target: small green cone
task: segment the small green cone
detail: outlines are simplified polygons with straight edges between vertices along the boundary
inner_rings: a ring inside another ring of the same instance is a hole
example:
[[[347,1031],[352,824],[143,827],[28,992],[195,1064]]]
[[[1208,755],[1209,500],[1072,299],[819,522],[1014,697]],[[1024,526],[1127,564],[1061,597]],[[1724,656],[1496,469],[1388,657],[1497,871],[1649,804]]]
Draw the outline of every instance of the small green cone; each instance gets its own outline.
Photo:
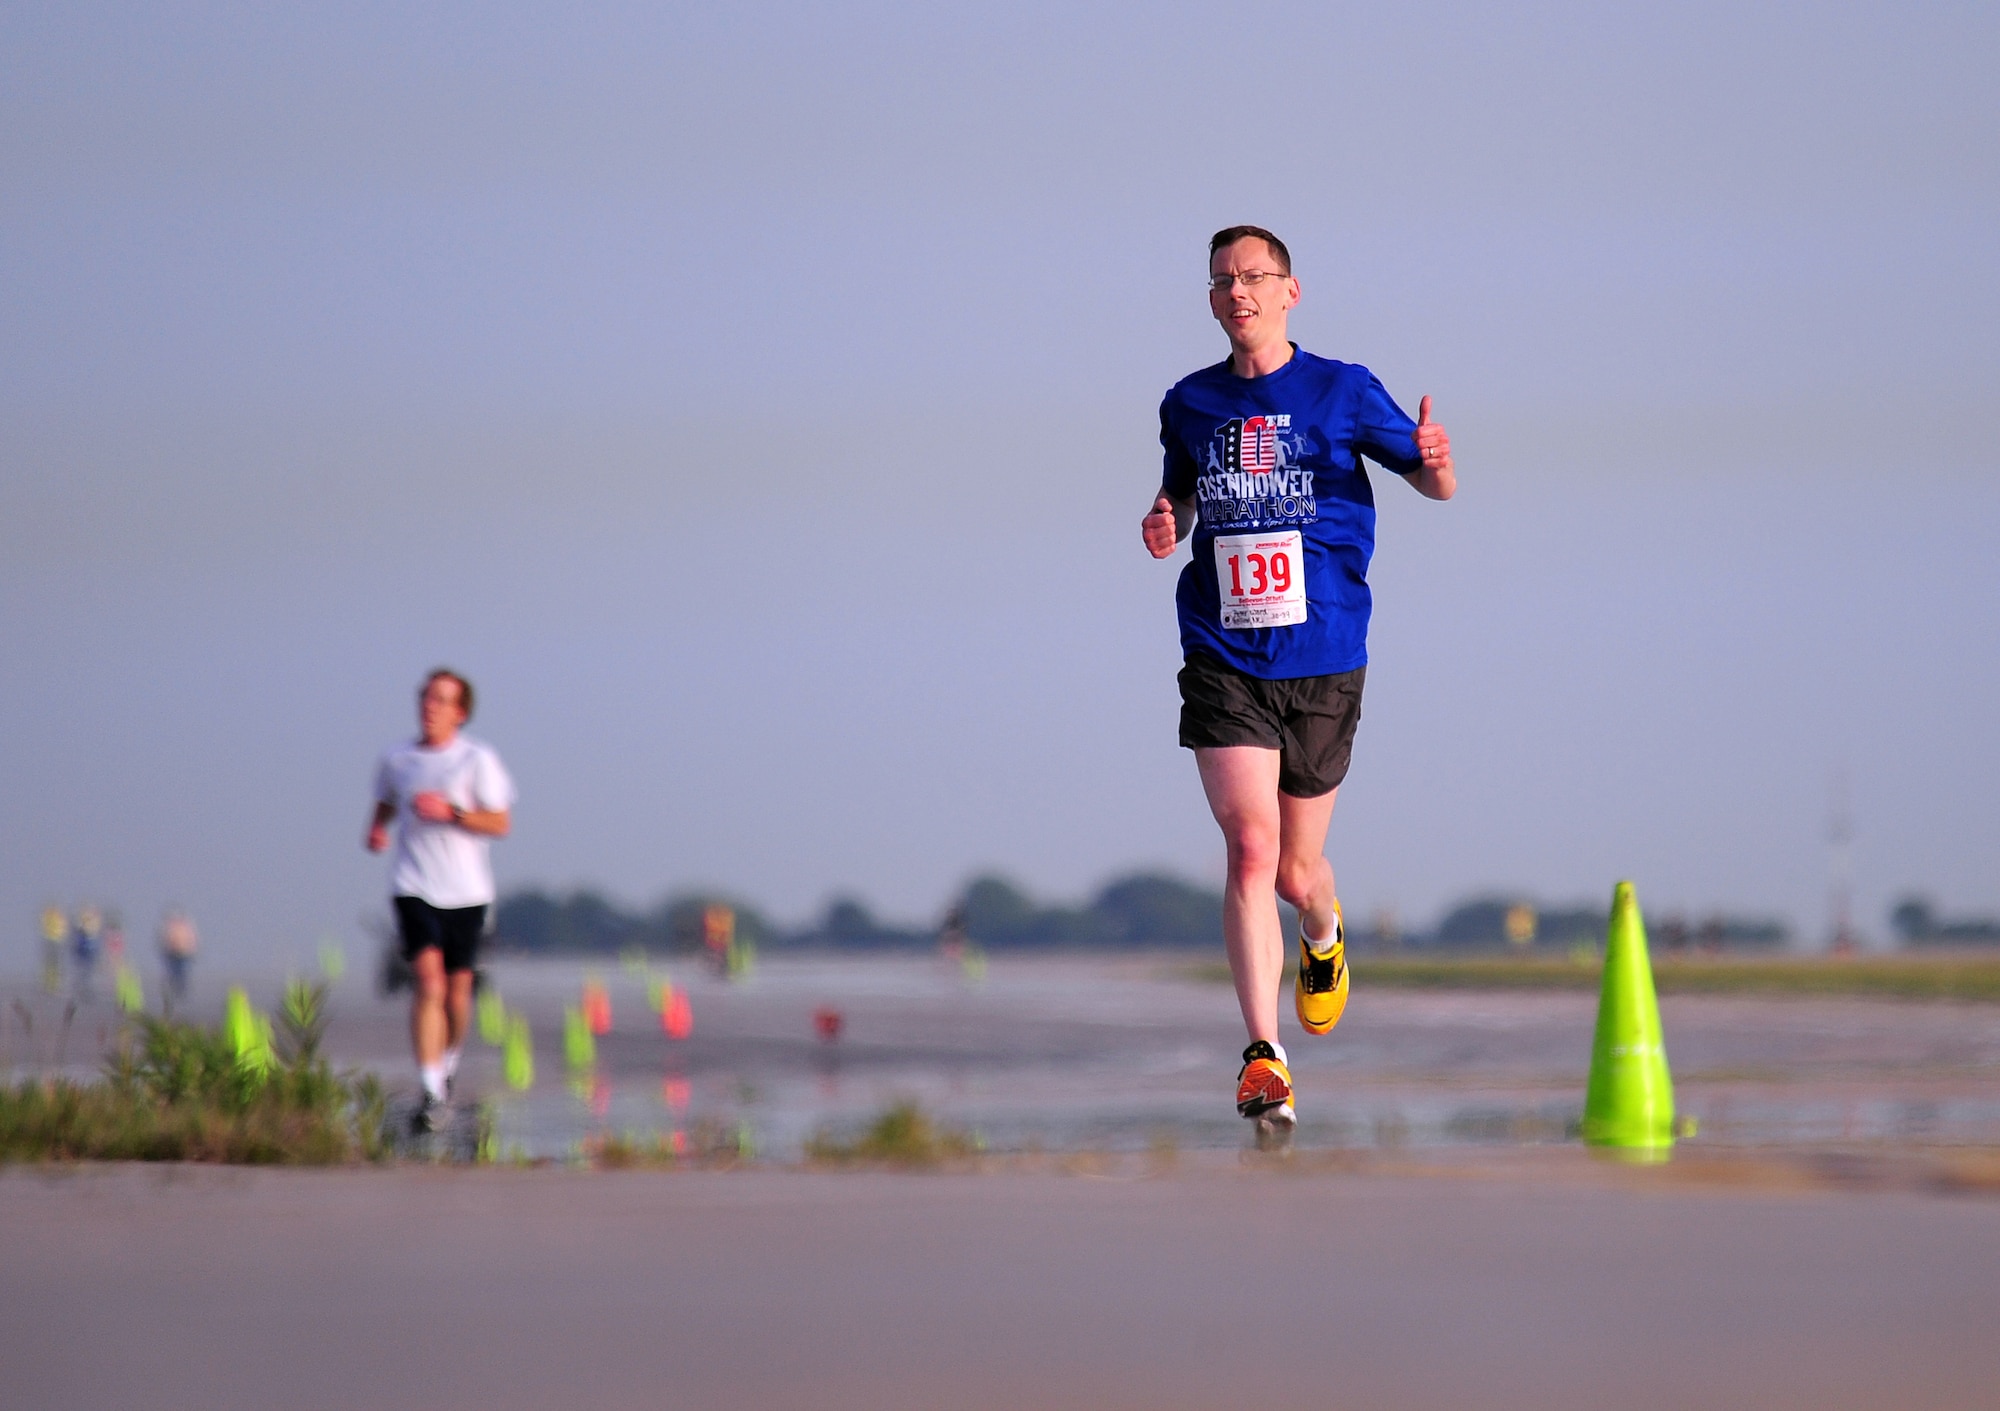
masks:
[[[225,1003],[224,1032],[238,1065],[246,1071],[260,1077],[268,1070],[270,1059],[270,1048],[267,1024],[261,1021],[241,987],[231,986],[227,991]]]
[[[508,1016],[502,1056],[504,1080],[516,1091],[525,1091],[534,1084],[533,1051],[530,1031],[526,1018],[517,1014]]]
[[[142,984],[137,972],[129,966],[119,966],[116,977],[116,1001],[120,1011],[133,1016],[143,1011],[145,1004]]]
[[[595,1040],[583,1011],[576,1007],[567,1007],[565,1011],[565,1050],[569,1067],[573,1070],[587,1069],[595,1065]]]
[[[1582,1126],[1584,1141],[1638,1160],[1664,1161],[1674,1144],[1675,1116],[1673,1094],[1643,922],[1631,882],[1621,881],[1616,885],[1608,929],[1600,1000]]]
[[[247,1035],[252,1024],[251,1012],[247,995],[240,986],[230,986],[226,992],[224,1015],[224,1032],[234,1054],[240,1058],[248,1045]]]
[[[478,995],[475,1007],[478,1032],[483,1042],[496,1047],[503,1046],[508,1034],[508,1017],[504,1002],[499,994],[493,988],[487,988]]]

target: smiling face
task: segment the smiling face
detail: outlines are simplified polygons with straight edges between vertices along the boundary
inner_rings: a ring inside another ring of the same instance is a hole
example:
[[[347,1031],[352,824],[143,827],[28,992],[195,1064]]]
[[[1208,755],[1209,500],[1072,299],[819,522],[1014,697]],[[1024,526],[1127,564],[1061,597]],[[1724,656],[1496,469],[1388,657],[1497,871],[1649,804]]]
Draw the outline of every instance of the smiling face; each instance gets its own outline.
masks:
[[[1289,309],[1298,302],[1301,289],[1263,239],[1247,236],[1216,251],[1211,258],[1211,312],[1222,326],[1241,361],[1274,346],[1288,346],[1286,327]],[[1212,287],[1215,277],[1262,274],[1263,278],[1253,285],[1236,278],[1222,290]]]

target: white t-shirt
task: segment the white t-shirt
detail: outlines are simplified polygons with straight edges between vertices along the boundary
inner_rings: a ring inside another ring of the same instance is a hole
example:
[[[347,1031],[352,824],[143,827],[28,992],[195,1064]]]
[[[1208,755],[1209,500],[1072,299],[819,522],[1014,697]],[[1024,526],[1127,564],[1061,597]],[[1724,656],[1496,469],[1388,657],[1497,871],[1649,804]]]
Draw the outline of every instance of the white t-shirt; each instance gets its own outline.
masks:
[[[450,822],[434,823],[417,817],[410,802],[418,792],[438,792],[459,809],[484,812],[510,810],[516,799],[514,784],[494,750],[460,732],[449,745],[435,749],[414,742],[391,748],[380,761],[375,787],[376,798],[397,808],[397,836],[391,861],[390,894],[416,897],[444,909],[486,905],[496,899],[487,838]]]

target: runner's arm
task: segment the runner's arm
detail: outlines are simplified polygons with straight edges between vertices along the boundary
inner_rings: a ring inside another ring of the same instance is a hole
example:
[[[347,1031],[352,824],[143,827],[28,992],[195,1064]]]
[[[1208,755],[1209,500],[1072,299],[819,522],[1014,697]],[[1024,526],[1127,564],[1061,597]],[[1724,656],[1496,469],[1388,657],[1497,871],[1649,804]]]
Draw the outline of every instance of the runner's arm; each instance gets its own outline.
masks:
[[[1168,557],[1193,528],[1196,515],[1193,499],[1175,499],[1162,485],[1148,514],[1142,520],[1142,538],[1149,552],[1156,558]]]
[[[1441,501],[1452,499],[1456,488],[1455,473],[1447,454],[1442,466],[1433,466],[1427,462],[1423,469],[1414,473],[1404,473],[1403,478],[1419,493],[1430,499]]]
[[[1418,493],[1435,500],[1449,500],[1456,491],[1456,480],[1447,431],[1430,420],[1432,398],[1427,395],[1421,399],[1417,420],[1413,423],[1389,396],[1381,384],[1371,373],[1363,396],[1356,436],[1356,450],[1403,477]]]
[[[511,818],[509,809],[484,810],[459,808],[448,801],[442,793],[426,791],[412,797],[412,809],[420,818],[437,823],[452,823],[470,832],[492,837],[505,837],[510,830]]]
[[[395,815],[395,804],[385,801],[378,801],[374,806],[364,840],[364,845],[369,852],[381,852],[387,845],[388,838],[387,825]]]
[[[457,810],[453,815],[454,821],[461,827],[471,832],[497,838],[507,836],[511,827],[511,810],[497,810]]]

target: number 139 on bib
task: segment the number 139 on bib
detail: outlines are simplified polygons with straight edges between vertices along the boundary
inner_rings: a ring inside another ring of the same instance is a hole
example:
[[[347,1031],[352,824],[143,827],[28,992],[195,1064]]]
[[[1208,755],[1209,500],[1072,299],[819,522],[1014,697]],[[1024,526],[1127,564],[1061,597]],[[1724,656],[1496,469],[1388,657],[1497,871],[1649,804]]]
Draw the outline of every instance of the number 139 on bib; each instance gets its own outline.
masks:
[[[1214,540],[1221,624],[1225,629],[1247,629],[1298,624],[1308,619],[1300,532],[1292,531],[1266,535],[1219,536]]]

